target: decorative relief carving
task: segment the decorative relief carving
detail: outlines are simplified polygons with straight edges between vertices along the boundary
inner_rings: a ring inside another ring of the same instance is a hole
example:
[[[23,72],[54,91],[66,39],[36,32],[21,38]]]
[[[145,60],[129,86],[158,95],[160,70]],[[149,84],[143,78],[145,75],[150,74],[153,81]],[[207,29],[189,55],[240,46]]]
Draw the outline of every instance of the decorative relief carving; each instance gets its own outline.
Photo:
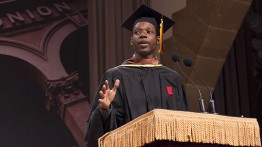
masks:
[[[79,102],[86,101],[87,99],[85,95],[83,93],[82,87],[83,88],[78,76],[78,73],[75,72],[73,73],[67,77],[64,77],[57,80],[49,80],[46,82],[47,86],[46,96],[47,98],[46,108],[49,110],[54,110],[63,118],[64,118],[65,110],[66,108]]]

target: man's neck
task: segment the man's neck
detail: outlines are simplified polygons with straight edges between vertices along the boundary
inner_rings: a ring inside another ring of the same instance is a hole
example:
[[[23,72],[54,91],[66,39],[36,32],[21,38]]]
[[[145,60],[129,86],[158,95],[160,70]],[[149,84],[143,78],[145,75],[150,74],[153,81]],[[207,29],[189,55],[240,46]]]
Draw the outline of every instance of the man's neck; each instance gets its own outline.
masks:
[[[147,58],[137,57],[133,56],[132,58],[128,59],[122,63],[125,64],[137,64],[141,65],[150,64],[154,65],[159,64],[159,61],[157,57],[155,56],[156,57]]]

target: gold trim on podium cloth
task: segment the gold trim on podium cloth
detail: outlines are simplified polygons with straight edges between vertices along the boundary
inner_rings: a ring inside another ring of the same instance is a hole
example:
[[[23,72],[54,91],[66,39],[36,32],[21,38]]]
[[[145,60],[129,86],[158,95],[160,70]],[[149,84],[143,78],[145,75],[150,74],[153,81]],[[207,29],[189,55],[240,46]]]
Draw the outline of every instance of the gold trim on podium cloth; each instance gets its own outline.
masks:
[[[107,133],[101,137],[100,137],[98,141],[99,147],[133,147],[142,146],[148,143],[150,143],[156,140],[168,140],[178,142],[183,142],[206,143],[227,145],[236,146],[261,146],[259,128],[257,120],[253,118],[232,117],[220,115],[212,114],[197,113],[193,112],[178,111],[159,109],[155,109],[110,132]]]

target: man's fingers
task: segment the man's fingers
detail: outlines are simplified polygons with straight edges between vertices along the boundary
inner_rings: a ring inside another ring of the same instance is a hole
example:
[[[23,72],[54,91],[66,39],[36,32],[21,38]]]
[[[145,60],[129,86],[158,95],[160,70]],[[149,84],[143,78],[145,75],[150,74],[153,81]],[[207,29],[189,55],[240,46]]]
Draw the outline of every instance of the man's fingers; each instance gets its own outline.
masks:
[[[120,82],[120,81],[121,80],[117,79],[114,84],[113,91],[116,91],[119,86]]]
[[[109,89],[109,85],[108,80],[105,80],[105,84],[104,84],[107,91]]]
[[[98,102],[101,103],[102,103],[103,100],[102,99],[98,99]]]
[[[102,92],[105,93],[106,93],[106,87],[105,83],[102,87]]]
[[[104,100],[102,99],[98,99],[99,104],[102,109],[104,105]]]
[[[105,96],[104,93],[101,91],[99,91],[100,97],[102,100]]]

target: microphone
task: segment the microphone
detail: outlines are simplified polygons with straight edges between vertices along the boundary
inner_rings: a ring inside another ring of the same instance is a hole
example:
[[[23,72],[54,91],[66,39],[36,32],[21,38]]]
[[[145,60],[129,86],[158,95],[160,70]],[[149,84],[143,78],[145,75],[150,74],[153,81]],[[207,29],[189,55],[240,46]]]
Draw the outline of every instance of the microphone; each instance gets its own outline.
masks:
[[[189,67],[192,67],[193,69],[197,74],[201,80],[204,84],[207,89],[208,89],[210,97],[209,105],[210,113],[216,114],[215,105],[215,103],[213,99],[212,94],[210,89],[206,83],[203,79],[202,77],[193,65],[192,60],[188,58],[184,59],[184,64]]]
[[[175,63],[176,61],[176,64],[178,68],[185,77],[193,84],[198,91],[199,95],[199,101],[200,111],[204,113],[206,113],[205,107],[204,104],[204,98],[203,100],[202,95],[199,89],[195,84],[183,71],[180,67],[178,62],[180,61],[180,56],[177,54],[173,54],[172,58]]]

